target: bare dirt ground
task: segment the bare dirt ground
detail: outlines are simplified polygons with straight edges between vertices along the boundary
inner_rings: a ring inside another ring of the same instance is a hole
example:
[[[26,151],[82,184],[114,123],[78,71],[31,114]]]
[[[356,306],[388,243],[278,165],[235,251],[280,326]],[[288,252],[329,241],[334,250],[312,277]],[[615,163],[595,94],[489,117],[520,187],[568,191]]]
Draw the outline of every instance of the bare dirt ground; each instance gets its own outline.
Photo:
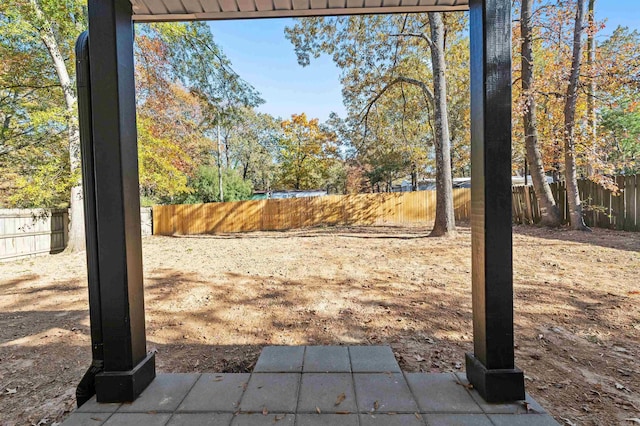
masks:
[[[457,239],[427,239],[428,227],[333,228],[218,236],[179,237],[148,237],[143,239],[148,348],[157,351],[158,372],[234,372],[251,370],[263,345],[335,344],[391,344],[403,370],[443,372],[463,369],[464,352],[472,350],[470,229],[463,226]],[[640,415],[640,234],[602,230],[586,233],[519,226],[514,228],[516,362],[526,373],[527,390],[563,425],[634,424]],[[73,407],[75,387],[91,361],[84,253],[54,255],[0,265],[0,425],[51,425],[62,420]]]

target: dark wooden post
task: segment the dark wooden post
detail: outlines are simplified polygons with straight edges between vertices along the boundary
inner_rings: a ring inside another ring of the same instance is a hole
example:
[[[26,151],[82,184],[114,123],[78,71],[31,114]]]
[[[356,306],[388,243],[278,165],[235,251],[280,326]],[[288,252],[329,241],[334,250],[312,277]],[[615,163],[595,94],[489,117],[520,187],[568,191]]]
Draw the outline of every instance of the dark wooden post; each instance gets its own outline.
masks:
[[[524,399],[524,377],[514,364],[513,310],[512,241],[511,138],[511,0],[470,0],[470,7],[472,183],[472,279],[474,353],[466,355],[467,378],[487,402],[504,402]]]
[[[102,335],[103,372],[96,375],[95,383],[97,400],[101,402],[118,402],[133,401],[155,377],[155,360],[153,354],[147,354],[146,347],[138,175],[137,144],[133,51],[133,29],[131,4],[129,0],[90,0],[88,7],[91,110],[92,118],[95,211],[97,267]]]

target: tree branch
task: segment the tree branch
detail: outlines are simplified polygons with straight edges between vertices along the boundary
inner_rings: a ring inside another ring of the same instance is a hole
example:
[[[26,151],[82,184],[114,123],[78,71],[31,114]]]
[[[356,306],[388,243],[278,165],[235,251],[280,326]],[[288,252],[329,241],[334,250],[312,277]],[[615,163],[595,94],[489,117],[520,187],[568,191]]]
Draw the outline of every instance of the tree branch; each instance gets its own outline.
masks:
[[[411,37],[418,38],[422,39],[428,43],[430,47],[434,44],[433,43],[430,37],[429,37],[423,33],[401,33],[397,34],[391,34],[388,36],[393,37]]]

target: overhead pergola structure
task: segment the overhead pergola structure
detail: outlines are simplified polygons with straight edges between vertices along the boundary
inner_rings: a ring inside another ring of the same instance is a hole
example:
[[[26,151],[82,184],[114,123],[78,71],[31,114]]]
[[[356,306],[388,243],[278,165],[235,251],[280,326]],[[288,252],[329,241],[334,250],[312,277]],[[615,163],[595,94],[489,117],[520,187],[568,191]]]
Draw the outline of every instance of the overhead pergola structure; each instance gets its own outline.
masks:
[[[78,41],[78,80],[83,156],[91,328],[94,364],[79,387],[89,389],[95,374],[95,391],[99,402],[132,402],[155,377],[155,358],[146,348],[139,199],[133,44],[134,40],[134,22],[231,19],[470,10],[472,190],[472,291],[474,352],[466,355],[466,373],[470,382],[489,403],[524,400],[524,375],[514,366],[511,191],[511,0],[88,0],[89,40],[84,35]]]

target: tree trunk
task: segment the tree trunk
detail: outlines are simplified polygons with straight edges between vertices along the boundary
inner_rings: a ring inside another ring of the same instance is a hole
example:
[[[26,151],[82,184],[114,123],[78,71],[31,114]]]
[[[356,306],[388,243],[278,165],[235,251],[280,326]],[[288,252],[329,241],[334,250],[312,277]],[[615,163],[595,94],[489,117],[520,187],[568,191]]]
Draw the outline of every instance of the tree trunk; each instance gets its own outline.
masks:
[[[575,114],[578,92],[578,88],[582,54],[582,45],[581,41],[584,30],[584,11],[585,0],[577,0],[577,5],[573,45],[573,52],[571,73],[566,95],[564,111],[564,132],[565,164],[565,176],[571,226],[574,230],[590,230],[585,224],[582,214],[582,207],[577,184],[577,169],[575,159],[576,154],[574,133],[575,127]]]
[[[529,166],[535,192],[540,207],[541,221],[544,226],[556,227],[561,225],[561,219],[560,212],[546,179],[543,161],[538,142],[536,110],[536,105],[533,87],[534,76],[533,71],[532,31],[533,27],[532,16],[532,6],[533,0],[522,0],[521,11],[522,50],[521,54],[522,74],[522,91],[527,100],[527,107],[524,114],[524,128],[526,152],[526,158]]]
[[[224,203],[223,182],[222,167],[221,148],[220,125],[218,121],[217,128],[217,157],[218,175],[219,197],[219,201]],[[218,119],[219,121],[219,116]]]
[[[587,64],[589,75],[589,80],[587,104],[588,127],[591,140],[589,142],[590,149],[587,150],[587,176],[593,176],[596,172],[593,163],[593,156],[595,155],[597,140],[597,120],[595,108],[595,99],[596,85],[595,72],[594,68],[596,59],[595,19],[595,0],[589,0],[588,7],[588,18],[589,28],[587,46]]]
[[[63,91],[65,101],[68,130],[70,167],[71,177],[79,174],[81,168],[79,128],[76,109],[77,97],[51,24],[43,12],[37,0],[29,0],[39,25],[36,26],[40,37],[48,50],[61,86]],[[79,176],[77,176],[72,184],[70,195],[70,219],[69,240],[65,251],[72,252],[85,250],[84,225],[84,214],[82,188]]]
[[[434,116],[436,171],[436,214],[434,227],[429,236],[454,236],[456,232],[453,199],[450,153],[450,139],[448,117],[446,75],[446,64],[444,54],[445,49],[444,38],[444,24],[441,13],[428,13],[431,36],[431,52],[434,86]]]

